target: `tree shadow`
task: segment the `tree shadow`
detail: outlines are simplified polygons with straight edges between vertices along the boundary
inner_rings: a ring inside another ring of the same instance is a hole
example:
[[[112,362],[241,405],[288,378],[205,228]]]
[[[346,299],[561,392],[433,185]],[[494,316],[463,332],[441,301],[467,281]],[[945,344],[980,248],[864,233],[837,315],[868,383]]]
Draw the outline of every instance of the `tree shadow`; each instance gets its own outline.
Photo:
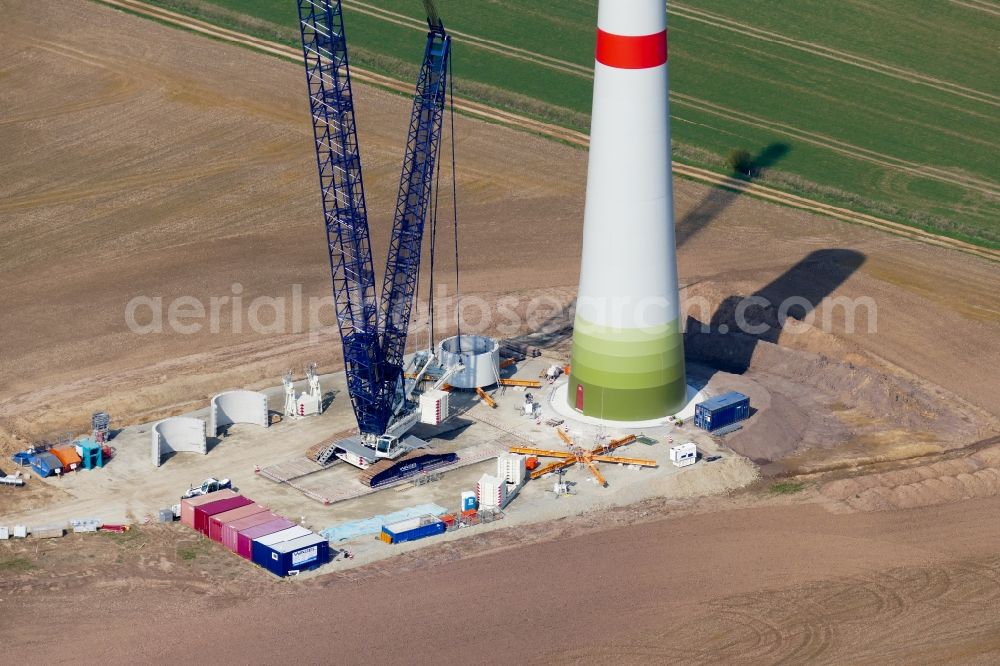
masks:
[[[700,232],[730,206],[742,193],[722,186],[711,188],[704,197],[676,226],[675,235],[676,246],[680,247]],[[771,143],[750,160],[746,172],[735,169],[728,176],[749,182],[763,171],[777,163],[790,152],[791,147],[788,143]]]
[[[685,339],[686,354],[694,360],[707,362],[715,368],[742,375],[749,368],[756,345],[761,341],[777,343],[788,319],[803,320],[852,275],[867,259],[863,253],[847,249],[824,249],[811,252],[779,277],[750,296],[733,295],[726,298],[716,310],[707,324],[689,316],[686,322]]]

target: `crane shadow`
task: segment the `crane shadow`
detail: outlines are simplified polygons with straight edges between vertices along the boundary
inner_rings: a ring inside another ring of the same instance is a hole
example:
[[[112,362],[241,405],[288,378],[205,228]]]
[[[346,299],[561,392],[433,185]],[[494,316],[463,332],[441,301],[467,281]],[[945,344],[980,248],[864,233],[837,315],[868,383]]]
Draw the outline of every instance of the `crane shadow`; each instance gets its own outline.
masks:
[[[680,220],[676,227],[675,234],[676,247],[680,247],[699,233],[722,213],[740,196],[740,192],[722,187],[714,187],[709,190],[701,201]],[[734,169],[728,176],[741,180],[750,181],[761,172],[777,163],[789,153],[792,147],[788,144],[779,142],[770,144],[751,159],[745,172]]]
[[[750,296],[733,295],[726,298],[714,312],[709,322],[705,323],[689,316],[686,322],[685,347],[687,356],[693,360],[705,362],[714,368],[738,374],[744,373],[750,366],[755,348],[759,342],[777,343],[788,319],[803,320],[850,277],[866,260],[865,254],[849,249],[822,249],[810,253],[773,281]]]

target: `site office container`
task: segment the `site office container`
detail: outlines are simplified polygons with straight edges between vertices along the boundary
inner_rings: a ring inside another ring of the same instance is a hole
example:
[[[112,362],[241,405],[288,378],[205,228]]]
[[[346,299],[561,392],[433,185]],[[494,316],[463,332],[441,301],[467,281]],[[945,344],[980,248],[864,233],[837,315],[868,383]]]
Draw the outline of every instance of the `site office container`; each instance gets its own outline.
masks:
[[[270,557],[268,554],[273,546],[288,541],[313,534],[311,530],[294,524],[292,527],[257,538],[253,540],[251,560],[256,564],[265,566],[263,562]]]
[[[194,511],[196,507],[223,499],[237,497],[237,493],[229,489],[225,489],[216,492],[181,500],[181,523],[194,529],[195,525],[195,518]]]
[[[195,507],[195,529],[206,536],[209,536],[210,518],[213,516],[254,503],[253,501],[245,497],[239,495],[235,497],[223,499],[213,502],[208,503]]]
[[[423,516],[409,519],[384,526],[379,538],[384,542],[394,544],[412,541],[443,533],[446,531],[446,524],[441,520],[431,516]]]
[[[330,558],[329,542],[323,537],[317,534],[312,533],[272,545],[255,544],[255,554],[259,554],[260,559],[255,558],[255,562],[277,576],[283,577],[294,571],[298,571],[315,568],[328,562]]]
[[[212,516],[209,521],[209,531],[208,536],[213,540],[221,543],[223,530],[224,525],[237,520],[263,512],[267,512],[268,508],[259,504],[250,504]]]
[[[270,535],[287,529],[296,526],[293,522],[284,518],[279,517],[272,521],[242,530],[238,533],[237,542],[237,554],[246,559],[252,560],[252,549],[254,539]]]
[[[238,549],[238,536],[241,531],[280,519],[282,517],[269,511],[265,511],[237,520],[228,523],[222,526],[222,539],[221,543],[227,548],[235,553]]]
[[[709,432],[728,426],[748,418],[750,410],[749,398],[737,392],[730,392],[704,401],[696,406],[695,413],[695,425]]]

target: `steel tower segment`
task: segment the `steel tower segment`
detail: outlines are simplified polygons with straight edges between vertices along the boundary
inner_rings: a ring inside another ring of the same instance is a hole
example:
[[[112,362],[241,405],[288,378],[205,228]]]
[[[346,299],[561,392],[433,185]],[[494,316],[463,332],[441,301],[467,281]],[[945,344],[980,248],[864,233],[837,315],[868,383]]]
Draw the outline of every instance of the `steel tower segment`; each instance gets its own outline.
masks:
[[[439,18],[428,16],[429,31],[414,98],[385,273],[381,295],[380,334],[382,342],[383,379],[388,384],[394,384],[401,373],[408,330],[418,278],[424,228],[430,206],[435,166],[440,147],[449,69],[451,40]]]
[[[347,50],[340,0],[299,0],[298,5],[306,78],[308,86],[337,321],[340,329],[348,387],[360,431],[364,434],[382,434],[391,416],[392,394],[386,395],[386,383],[382,377],[382,357],[378,331],[378,313],[361,165],[356,129]]]

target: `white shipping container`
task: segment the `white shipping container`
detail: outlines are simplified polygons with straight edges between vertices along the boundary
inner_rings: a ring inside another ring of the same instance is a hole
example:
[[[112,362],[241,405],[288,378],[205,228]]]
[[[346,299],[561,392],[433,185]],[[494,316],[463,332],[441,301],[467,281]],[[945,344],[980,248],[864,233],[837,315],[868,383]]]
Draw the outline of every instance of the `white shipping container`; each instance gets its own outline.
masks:
[[[10,537],[9,528],[5,526],[0,526],[0,540],[8,540]]]
[[[255,539],[254,541],[263,545],[269,546],[273,546],[277,544],[313,534],[311,530],[300,526],[295,526]]]
[[[13,536],[16,538],[27,538],[27,527],[23,525],[17,525],[14,527]]]
[[[31,528],[30,532],[33,537],[38,538],[56,538],[64,536],[64,527],[49,525],[47,526],[39,526]]]

